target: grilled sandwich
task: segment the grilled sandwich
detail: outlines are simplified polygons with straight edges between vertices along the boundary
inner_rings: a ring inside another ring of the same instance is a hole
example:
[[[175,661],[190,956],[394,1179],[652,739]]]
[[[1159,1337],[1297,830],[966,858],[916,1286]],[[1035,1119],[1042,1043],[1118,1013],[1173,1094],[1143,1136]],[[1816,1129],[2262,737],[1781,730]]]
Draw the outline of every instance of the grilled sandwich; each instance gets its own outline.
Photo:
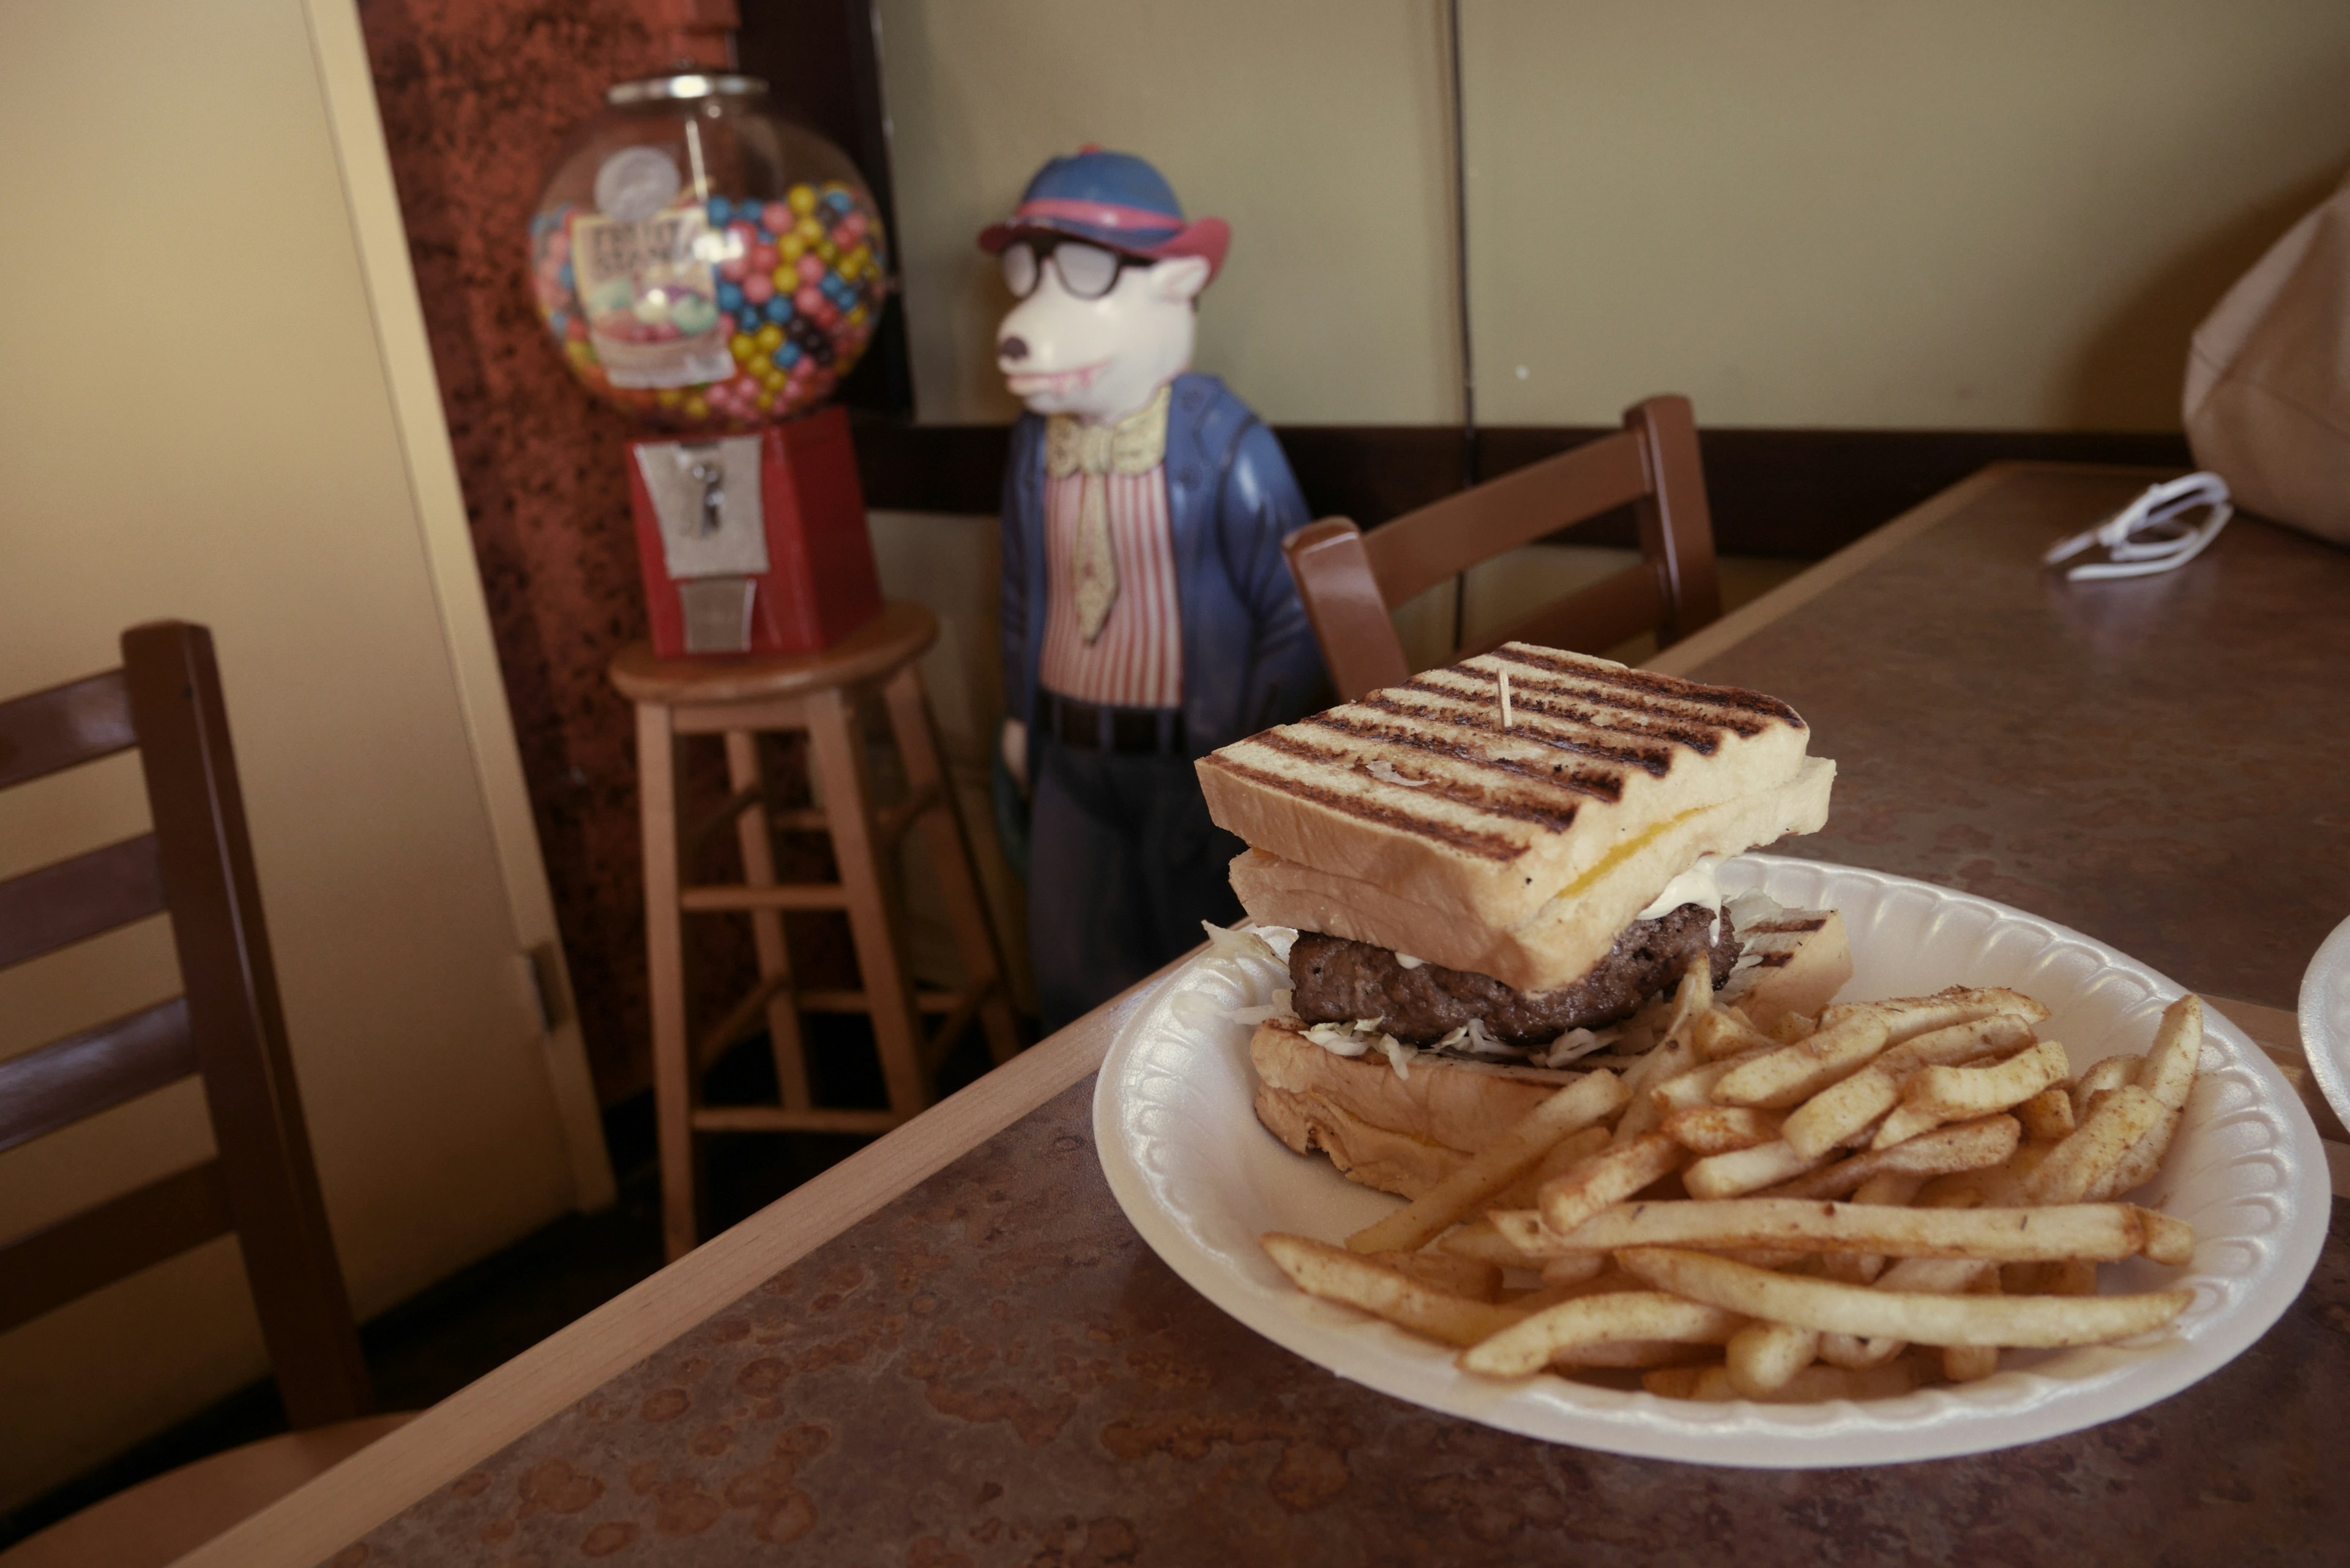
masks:
[[[1761,1029],[1789,1011],[1816,1012],[1851,975],[1841,921],[1830,911],[1783,911],[1765,899],[1726,908],[1711,874],[1715,860],[1825,825],[1835,766],[1807,754],[1809,730],[1793,708],[1771,696],[1642,671],[1590,657],[1515,643],[1224,747],[1197,763],[1212,818],[1250,846],[1231,864],[1232,882],[1253,920],[1298,931],[1287,953],[1292,1015],[1261,1024],[1253,1045],[1259,1118],[1299,1153],[1320,1148],[1356,1180],[1409,1194],[1474,1145],[1474,1127],[1555,1088],[1567,1064],[1595,1052],[1643,1050],[1639,1018],[1700,959]]]

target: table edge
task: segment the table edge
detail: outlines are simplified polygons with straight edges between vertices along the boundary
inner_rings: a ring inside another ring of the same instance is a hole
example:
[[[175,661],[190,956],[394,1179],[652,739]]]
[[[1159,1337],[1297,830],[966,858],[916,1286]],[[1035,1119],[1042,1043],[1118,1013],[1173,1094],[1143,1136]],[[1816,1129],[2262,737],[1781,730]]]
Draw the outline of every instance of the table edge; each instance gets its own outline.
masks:
[[[495,1369],[226,1532],[176,1560],[173,1568],[311,1568],[476,1465],[1096,1071],[1116,1035],[1159,981],[1191,957],[1187,953],[1078,1022],[1048,1038]]]

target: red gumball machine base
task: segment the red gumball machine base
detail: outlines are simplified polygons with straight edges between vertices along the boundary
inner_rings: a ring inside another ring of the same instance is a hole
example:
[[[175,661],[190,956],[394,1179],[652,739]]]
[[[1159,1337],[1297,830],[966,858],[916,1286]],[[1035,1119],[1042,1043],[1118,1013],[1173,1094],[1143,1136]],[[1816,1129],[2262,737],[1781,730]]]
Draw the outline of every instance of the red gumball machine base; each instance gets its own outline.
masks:
[[[882,597],[846,414],[837,408],[750,436],[645,440],[630,443],[631,492],[654,649],[659,657],[787,656],[818,652],[837,643],[881,612]]]

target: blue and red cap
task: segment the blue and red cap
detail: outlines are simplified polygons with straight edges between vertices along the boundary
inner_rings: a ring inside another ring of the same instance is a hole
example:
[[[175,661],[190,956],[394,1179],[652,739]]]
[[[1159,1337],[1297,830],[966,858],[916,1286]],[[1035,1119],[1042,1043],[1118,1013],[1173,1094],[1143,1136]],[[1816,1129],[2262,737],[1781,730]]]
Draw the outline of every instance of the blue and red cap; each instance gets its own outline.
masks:
[[[1230,225],[1216,217],[1187,222],[1170,184],[1144,159],[1088,145],[1074,156],[1052,159],[1031,181],[1014,214],[983,230],[978,244],[988,254],[999,254],[1016,238],[1033,234],[1080,239],[1128,255],[1151,260],[1198,255],[1209,261],[1211,277],[1220,270],[1230,244]]]

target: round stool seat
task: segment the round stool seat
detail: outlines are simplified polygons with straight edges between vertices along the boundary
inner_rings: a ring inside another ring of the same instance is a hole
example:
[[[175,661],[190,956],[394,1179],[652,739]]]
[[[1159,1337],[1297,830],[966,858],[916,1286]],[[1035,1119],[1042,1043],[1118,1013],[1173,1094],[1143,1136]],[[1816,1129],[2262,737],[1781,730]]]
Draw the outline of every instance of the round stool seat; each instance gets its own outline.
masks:
[[[824,689],[855,684],[880,677],[924,653],[938,638],[938,622],[931,610],[916,604],[890,600],[879,615],[835,646],[814,654],[782,657],[659,659],[646,641],[632,643],[617,654],[609,667],[609,680],[623,696],[638,704],[680,705],[731,703],[792,697]]]

